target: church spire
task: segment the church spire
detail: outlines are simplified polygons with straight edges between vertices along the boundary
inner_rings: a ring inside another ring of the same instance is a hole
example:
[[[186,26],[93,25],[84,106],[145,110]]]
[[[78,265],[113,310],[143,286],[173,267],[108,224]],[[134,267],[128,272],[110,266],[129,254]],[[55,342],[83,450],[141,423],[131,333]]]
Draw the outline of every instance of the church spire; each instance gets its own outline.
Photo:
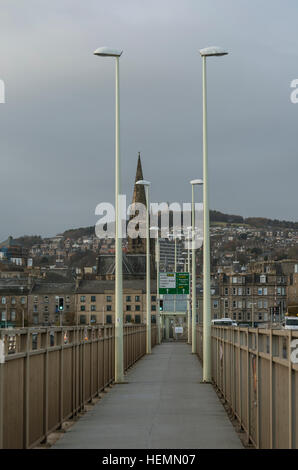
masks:
[[[146,202],[145,189],[143,185],[138,185],[134,184],[134,189],[132,203],[141,203],[145,205],[146,205]],[[138,158],[136,175],[135,180],[135,184],[138,180],[143,180],[143,174],[141,161],[140,152],[138,152]]]

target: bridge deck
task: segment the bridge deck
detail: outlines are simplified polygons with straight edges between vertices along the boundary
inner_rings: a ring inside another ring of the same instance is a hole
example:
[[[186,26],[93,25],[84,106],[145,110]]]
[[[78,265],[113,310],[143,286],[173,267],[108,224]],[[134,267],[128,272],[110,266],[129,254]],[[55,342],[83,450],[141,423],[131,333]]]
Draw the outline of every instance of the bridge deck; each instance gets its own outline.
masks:
[[[150,356],[146,356],[136,363],[127,375],[128,384],[115,385],[94,408],[79,419],[56,443],[52,448],[58,449],[83,448],[111,449],[115,448],[138,449],[204,448],[224,448],[233,449],[243,447],[217,396],[211,385],[200,383],[202,375],[201,366],[196,356],[191,354],[190,346],[184,343],[170,342],[154,347]]]

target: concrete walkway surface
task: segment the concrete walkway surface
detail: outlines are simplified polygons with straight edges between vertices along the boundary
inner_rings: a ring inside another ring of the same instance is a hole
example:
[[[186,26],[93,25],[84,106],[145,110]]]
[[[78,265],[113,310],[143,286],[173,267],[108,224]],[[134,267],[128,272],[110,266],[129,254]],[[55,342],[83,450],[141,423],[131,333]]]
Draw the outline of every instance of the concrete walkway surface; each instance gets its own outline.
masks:
[[[202,370],[197,356],[191,353],[191,347],[185,343],[167,342],[153,348],[152,354],[144,357],[135,364],[126,375],[127,384],[117,384],[89,411],[78,420],[51,448],[58,449],[198,449],[239,449],[243,447],[237,434],[215,392],[212,385],[199,383],[202,379]]]

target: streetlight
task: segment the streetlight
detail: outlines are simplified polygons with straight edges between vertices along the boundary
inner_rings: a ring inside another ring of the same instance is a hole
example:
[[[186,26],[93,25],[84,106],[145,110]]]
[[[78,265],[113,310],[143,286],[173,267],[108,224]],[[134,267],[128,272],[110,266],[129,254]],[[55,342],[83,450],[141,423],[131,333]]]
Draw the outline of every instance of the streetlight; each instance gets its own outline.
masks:
[[[160,261],[160,257],[159,236],[159,228],[157,227],[150,227],[150,229],[156,232],[156,248],[155,255],[156,261],[157,281],[157,318],[158,338],[158,344],[162,343],[161,342],[161,330],[160,309],[160,304],[159,285],[159,281]]]
[[[120,107],[119,84],[119,59],[123,51],[121,51],[105,47],[100,47],[93,54],[102,57],[114,57],[116,64],[115,95],[116,95],[115,112],[115,220],[115,293],[115,382],[119,383],[124,381],[123,350],[123,288],[122,265],[122,246],[121,215],[118,203],[118,197],[121,191],[120,186]]]
[[[196,261],[195,256],[196,252],[195,247],[195,213],[194,190],[194,185],[203,185],[203,180],[201,179],[190,180],[190,184],[192,185],[192,353],[196,354]]]
[[[151,184],[149,181],[143,180],[138,180],[136,184],[145,186],[146,202],[146,304],[147,308],[146,321],[146,353],[151,355],[151,307],[150,276],[150,233],[149,210],[149,188]]]
[[[210,246],[209,223],[208,177],[207,143],[207,102],[206,79],[206,57],[219,56],[227,55],[228,53],[223,49],[215,46],[206,48],[200,50],[200,54],[203,62],[202,70],[203,100],[203,178],[204,182],[203,195],[204,223],[203,242],[203,382],[211,382],[211,308],[210,285]]]
[[[192,231],[192,226],[188,226],[187,229],[188,242],[187,247],[188,263],[188,267],[189,279],[190,277],[191,272],[190,265],[190,234]],[[187,297],[187,301],[188,321],[188,338],[187,343],[189,344],[191,343],[190,338],[191,323],[190,306],[190,292]]]

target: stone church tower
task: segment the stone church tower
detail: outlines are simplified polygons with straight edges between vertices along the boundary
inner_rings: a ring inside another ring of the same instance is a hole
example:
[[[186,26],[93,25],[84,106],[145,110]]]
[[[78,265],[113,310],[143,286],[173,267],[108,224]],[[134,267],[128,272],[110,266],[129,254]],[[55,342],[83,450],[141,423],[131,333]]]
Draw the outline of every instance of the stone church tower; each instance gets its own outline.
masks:
[[[147,206],[146,200],[145,189],[143,185],[137,185],[136,182],[144,179],[143,174],[140,155],[139,151],[138,156],[137,169],[136,174],[133,194],[132,203],[141,203],[146,206]],[[127,253],[132,254],[146,254],[146,239],[138,237],[134,239],[128,237],[128,248]],[[130,219],[131,219],[135,216],[131,216]]]

